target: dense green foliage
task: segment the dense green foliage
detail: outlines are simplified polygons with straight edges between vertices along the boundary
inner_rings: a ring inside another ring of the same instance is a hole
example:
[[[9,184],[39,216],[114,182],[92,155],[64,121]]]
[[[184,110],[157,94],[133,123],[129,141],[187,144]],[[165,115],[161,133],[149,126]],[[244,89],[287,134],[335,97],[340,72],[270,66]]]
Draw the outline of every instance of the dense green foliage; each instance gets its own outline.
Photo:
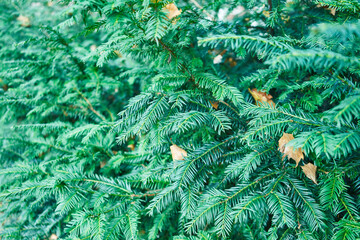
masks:
[[[360,22],[360,2],[356,0],[294,0],[290,1],[270,0],[181,0],[174,2],[182,13],[169,20],[169,0],[66,0],[58,2],[19,0],[1,0],[0,8],[0,239],[274,239],[360,239]],[[304,157],[296,168],[294,159],[284,158],[278,143],[284,132],[296,137],[285,146],[303,150]],[[249,90],[254,88],[266,92],[275,104],[264,101],[255,101]],[[170,148],[174,143],[188,153],[183,160],[173,160]],[[316,166],[317,184],[306,176],[302,167],[310,163]]]

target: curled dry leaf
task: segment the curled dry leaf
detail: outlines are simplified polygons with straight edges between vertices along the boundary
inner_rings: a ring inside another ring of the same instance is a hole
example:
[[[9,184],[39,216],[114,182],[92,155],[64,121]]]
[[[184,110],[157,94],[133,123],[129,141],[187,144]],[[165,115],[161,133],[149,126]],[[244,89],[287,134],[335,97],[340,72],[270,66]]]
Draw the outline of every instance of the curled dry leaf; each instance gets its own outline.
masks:
[[[316,166],[311,163],[309,163],[302,166],[301,167],[306,176],[307,177],[312,180],[315,184],[319,184],[317,183],[316,174],[317,166]]]
[[[271,95],[261,91],[259,91],[255,88],[253,89],[248,89],[248,90],[255,100],[257,105],[260,105],[259,102],[264,103],[266,102],[267,103],[272,106],[275,106],[275,103],[271,100],[273,97]]]
[[[302,149],[300,148],[295,149],[291,146],[286,146],[287,143],[294,139],[294,138],[293,134],[284,133],[282,137],[279,140],[279,151],[284,154],[283,156],[283,160],[287,155],[290,160],[290,158],[296,161],[296,167],[297,167],[302,158],[303,159],[304,159],[304,155]]]
[[[165,6],[165,8],[168,12],[167,16],[170,20],[176,17],[181,14],[182,10],[181,9],[180,11],[174,3],[170,3]]]
[[[174,144],[170,147],[170,148],[173,160],[175,161],[180,160],[184,160],[184,157],[187,157],[187,152],[185,150]]]
[[[211,104],[213,108],[217,110],[219,105],[219,101],[210,101],[210,105]]]
[[[21,16],[17,17],[17,19],[20,23],[22,27],[30,27],[31,25],[30,19],[28,17],[20,15]]]

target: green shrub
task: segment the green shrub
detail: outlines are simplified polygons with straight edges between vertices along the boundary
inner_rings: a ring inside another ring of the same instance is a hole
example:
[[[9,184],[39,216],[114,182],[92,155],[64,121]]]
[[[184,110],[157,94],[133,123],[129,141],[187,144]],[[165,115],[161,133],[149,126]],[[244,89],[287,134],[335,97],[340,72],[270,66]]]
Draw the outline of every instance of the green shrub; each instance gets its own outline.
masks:
[[[354,239],[360,238],[360,150],[360,58],[360,3],[356,0],[257,1],[243,0],[181,0],[174,2],[162,0],[66,0],[54,3],[50,1],[2,0],[0,4],[0,216],[0,238],[7,239]]]

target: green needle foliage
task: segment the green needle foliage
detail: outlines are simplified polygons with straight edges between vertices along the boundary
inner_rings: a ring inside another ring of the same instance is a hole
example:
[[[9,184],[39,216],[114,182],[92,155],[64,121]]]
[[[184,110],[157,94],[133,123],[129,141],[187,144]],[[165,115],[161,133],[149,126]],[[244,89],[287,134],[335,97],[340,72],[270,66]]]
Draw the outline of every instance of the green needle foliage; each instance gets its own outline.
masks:
[[[360,239],[360,3],[356,0],[293,0],[289,1],[277,0],[180,0],[175,2],[163,0],[64,0],[59,2],[20,0],[1,0],[0,8],[0,239],[187,239],[191,240],[240,239]],[[287,157],[283,157],[284,149],[279,149],[279,140],[286,132],[295,138],[286,144]],[[291,158],[292,150],[304,153],[302,160]],[[317,166],[310,174],[303,166]],[[260,95],[255,100],[250,92]]]

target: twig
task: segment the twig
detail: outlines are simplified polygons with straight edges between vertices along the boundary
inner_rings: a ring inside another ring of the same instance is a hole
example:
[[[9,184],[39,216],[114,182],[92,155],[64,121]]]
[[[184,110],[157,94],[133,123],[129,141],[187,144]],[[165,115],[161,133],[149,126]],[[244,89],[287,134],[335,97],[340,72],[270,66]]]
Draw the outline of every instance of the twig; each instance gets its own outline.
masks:
[[[90,101],[76,88],[75,89],[83,99],[87,102],[88,106],[89,109],[100,118],[104,121],[106,120],[101,114],[94,109]]]
[[[178,58],[176,54],[164,43],[163,43],[161,39],[158,40],[162,47],[169,52],[170,56],[172,56],[176,59]],[[189,70],[184,64],[180,63],[180,65],[191,77],[191,79],[193,79],[193,75],[192,74]]]
[[[219,102],[223,103],[224,104],[234,111],[237,115],[241,116],[239,112],[227,103],[224,101],[220,100]]]
[[[138,198],[146,197],[155,196],[159,193],[146,193],[144,194],[138,194],[140,195],[134,194],[130,195],[130,197],[140,197]]]
[[[338,75],[337,76],[338,80],[339,79],[345,84],[352,88],[353,90],[357,88],[355,87],[351,84],[348,82],[352,82],[351,83],[353,82],[347,80],[344,78],[343,78]]]

